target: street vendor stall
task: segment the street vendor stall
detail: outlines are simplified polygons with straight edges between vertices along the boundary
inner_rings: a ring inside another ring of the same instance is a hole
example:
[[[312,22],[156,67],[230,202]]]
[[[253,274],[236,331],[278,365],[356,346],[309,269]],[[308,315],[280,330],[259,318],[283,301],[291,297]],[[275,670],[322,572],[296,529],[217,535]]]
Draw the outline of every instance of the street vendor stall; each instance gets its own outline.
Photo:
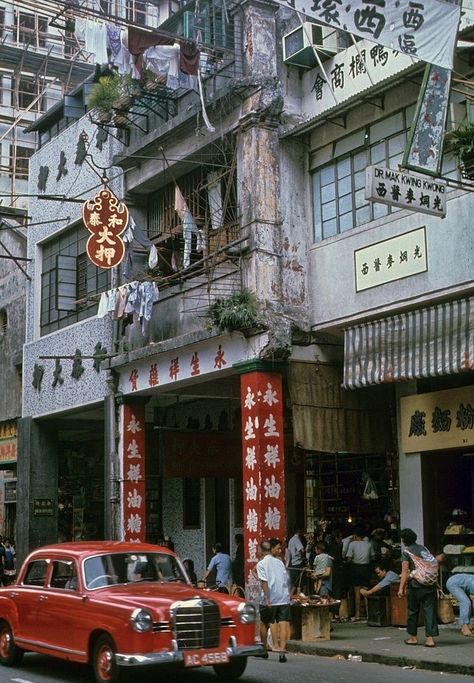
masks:
[[[331,607],[340,603],[340,601],[330,598],[323,598],[316,595],[308,596],[301,594],[294,597],[291,606],[291,638],[297,640],[308,642],[323,640],[330,640],[330,628],[331,624],[330,609]]]

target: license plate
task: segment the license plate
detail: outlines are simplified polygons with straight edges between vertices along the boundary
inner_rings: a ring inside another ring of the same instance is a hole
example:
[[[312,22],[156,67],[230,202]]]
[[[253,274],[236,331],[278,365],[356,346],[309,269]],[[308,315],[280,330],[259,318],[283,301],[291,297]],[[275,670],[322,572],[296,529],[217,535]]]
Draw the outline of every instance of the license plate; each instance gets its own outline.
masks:
[[[184,663],[186,667],[205,666],[227,663],[230,660],[226,651],[218,650],[208,651],[210,650],[199,650],[197,651],[188,651],[184,652]]]

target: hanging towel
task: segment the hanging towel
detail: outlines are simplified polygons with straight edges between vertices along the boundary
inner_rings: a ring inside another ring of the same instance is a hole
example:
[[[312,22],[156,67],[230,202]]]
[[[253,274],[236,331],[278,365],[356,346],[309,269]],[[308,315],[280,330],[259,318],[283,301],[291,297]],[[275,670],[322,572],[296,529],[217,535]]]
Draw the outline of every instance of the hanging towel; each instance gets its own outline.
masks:
[[[137,28],[129,26],[128,31],[128,50],[133,55],[136,68],[141,76],[144,64],[144,53],[146,49],[158,45],[173,45],[175,41],[174,38],[169,38],[151,33],[146,32]]]
[[[221,229],[223,222],[223,209],[221,183],[222,173],[216,170],[215,172],[209,173],[207,177],[208,184],[207,188],[208,200],[210,212],[210,217],[211,229],[216,230]]]
[[[189,75],[197,75],[199,71],[199,51],[195,43],[191,41],[182,41],[180,47],[180,56],[179,67],[182,73]]]

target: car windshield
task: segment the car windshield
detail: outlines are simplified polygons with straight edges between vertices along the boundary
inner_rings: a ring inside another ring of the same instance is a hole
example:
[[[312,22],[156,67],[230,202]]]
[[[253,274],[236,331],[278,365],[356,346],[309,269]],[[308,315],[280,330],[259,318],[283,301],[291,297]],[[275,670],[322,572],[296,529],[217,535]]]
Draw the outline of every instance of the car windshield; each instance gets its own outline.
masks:
[[[140,553],[114,553],[99,555],[86,559],[84,563],[84,575],[86,588],[93,589],[118,584],[136,583],[141,581],[158,582],[187,582],[187,578],[179,563],[174,556],[161,553]]]

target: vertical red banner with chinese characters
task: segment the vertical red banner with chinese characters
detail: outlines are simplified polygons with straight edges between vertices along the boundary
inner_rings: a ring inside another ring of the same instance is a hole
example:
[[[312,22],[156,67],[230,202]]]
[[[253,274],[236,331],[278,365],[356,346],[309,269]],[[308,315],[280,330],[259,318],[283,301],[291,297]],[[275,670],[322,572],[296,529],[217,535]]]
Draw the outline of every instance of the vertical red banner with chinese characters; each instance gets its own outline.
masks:
[[[122,456],[123,464],[123,540],[134,542],[144,542],[146,530],[145,469],[145,406],[137,404],[123,404],[123,452]]]
[[[248,598],[256,599],[254,592],[258,591],[258,585],[252,587],[253,581],[251,572],[259,558],[259,544],[261,540],[276,537],[283,541],[286,534],[283,415],[282,377],[279,373],[256,371],[241,376],[242,436],[244,520],[245,571]]]

